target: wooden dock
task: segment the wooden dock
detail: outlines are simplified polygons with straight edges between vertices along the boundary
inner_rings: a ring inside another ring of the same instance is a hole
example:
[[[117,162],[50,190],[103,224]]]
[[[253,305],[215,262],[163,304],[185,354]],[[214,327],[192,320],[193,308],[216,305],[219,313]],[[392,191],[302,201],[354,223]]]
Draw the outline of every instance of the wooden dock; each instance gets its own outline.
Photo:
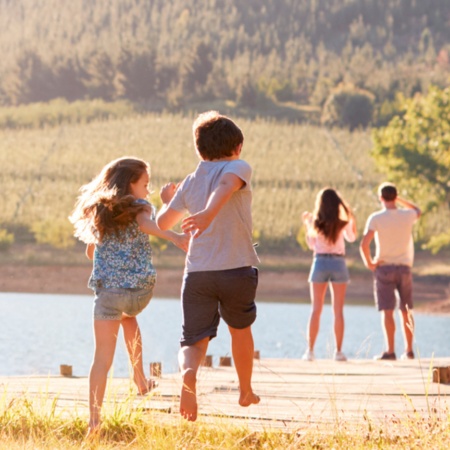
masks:
[[[433,382],[432,367],[441,366],[450,366],[450,357],[436,360],[429,359],[387,362],[367,360],[351,360],[347,362],[337,362],[329,360],[319,360],[312,362],[288,359],[267,359],[255,360],[253,385],[255,392],[261,396],[261,403],[244,409],[238,405],[238,387],[237,378],[233,367],[202,368],[198,380],[199,421],[222,420],[256,429],[273,429],[296,430],[308,427],[327,427],[342,423],[359,426],[365,422],[381,425],[387,421],[415,416],[425,417],[448,414],[450,395],[450,384]],[[30,377],[0,377],[0,385],[5,400],[25,398],[37,402],[41,407],[56,402],[56,407],[61,413],[87,417],[88,411],[87,395],[88,387],[88,377],[34,376]],[[165,420],[181,420],[178,411],[181,382],[179,374],[163,374],[159,386],[154,392],[144,397],[136,396],[130,379],[113,378],[108,381],[108,388],[105,400],[104,413],[120,404],[124,407],[140,408]]]

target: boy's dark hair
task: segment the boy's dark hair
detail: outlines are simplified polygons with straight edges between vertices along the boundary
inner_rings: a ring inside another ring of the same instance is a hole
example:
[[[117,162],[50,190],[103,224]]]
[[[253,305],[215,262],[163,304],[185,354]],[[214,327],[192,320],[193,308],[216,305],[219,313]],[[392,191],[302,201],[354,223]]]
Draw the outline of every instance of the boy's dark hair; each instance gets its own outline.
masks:
[[[397,190],[395,185],[391,183],[385,182],[380,185],[378,191],[379,195],[386,201],[394,201],[397,197]]]
[[[243,143],[244,137],[242,132],[238,126],[229,118],[220,114],[216,111],[209,111],[199,115],[193,125],[193,136],[196,149],[204,160],[213,160],[231,156],[237,147]]]

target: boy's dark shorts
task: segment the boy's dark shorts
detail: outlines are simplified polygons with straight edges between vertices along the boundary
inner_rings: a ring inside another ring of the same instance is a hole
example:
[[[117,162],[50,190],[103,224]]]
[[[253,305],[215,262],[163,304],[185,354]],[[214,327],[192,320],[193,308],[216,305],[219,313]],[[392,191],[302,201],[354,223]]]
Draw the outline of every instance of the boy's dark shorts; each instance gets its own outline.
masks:
[[[256,320],[256,310],[255,299],[258,282],[258,268],[249,266],[227,270],[192,272],[184,275],[182,290],[182,329],[181,346],[189,346],[207,337],[211,339],[217,335],[217,330],[221,317],[231,328],[243,329],[251,325]]]
[[[386,310],[393,310],[396,308],[397,298],[397,293],[400,301],[399,306],[402,311],[413,310],[412,291],[412,274],[410,266],[400,265],[382,265],[377,267],[374,273],[374,289],[375,301],[379,311]]]

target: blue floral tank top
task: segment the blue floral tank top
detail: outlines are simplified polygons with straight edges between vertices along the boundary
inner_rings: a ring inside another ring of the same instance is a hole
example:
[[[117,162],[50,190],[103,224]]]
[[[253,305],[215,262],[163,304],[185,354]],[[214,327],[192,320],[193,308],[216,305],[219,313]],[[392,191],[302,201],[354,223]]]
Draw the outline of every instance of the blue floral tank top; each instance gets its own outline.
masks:
[[[104,236],[102,242],[96,245],[94,256],[93,270],[88,285],[91,289],[104,288],[135,288],[140,289],[154,287],[156,280],[156,271],[152,263],[152,250],[149,239],[149,236],[141,231],[137,222],[133,222],[126,228]],[[140,199],[136,202],[150,204],[144,200]]]

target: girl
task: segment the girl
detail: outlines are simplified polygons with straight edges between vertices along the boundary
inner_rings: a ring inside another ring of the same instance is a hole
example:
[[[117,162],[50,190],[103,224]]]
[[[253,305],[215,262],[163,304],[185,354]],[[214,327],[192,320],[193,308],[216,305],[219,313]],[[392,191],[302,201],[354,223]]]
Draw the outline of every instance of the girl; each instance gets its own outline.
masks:
[[[70,220],[75,225],[75,236],[87,244],[86,256],[93,261],[93,269],[88,285],[95,291],[93,324],[95,344],[94,357],[89,376],[89,403],[90,415],[88,436],[100,427],[100,414],[106,386],[108,372],[112,364],[119,327],[122,325],[127,350],[132,367],[134,382],[140,395],[144,395],[153,389],[157,383],[145,378],[142,355],[142,339],[136,317],[148,304],[153,294],[153,290],[156,280],[156,272],[152,264],[152,251],[148,236],[149,234],[169,240],[186,252],[189,240],[188,236],[170,231],[161,231],[153,220],[154,212],[151,204],[146,201],[149,191],[149,165],[140,159],[125,157],[113,161],[104,167],[100,174],[91,182],[81,187],[81,192]]]
[[[314,251],[314,257],[309,277],[312,307],[308,327],[308,348],[302,358],[303,360],[314,361],[314,346],[319,329],[321,315],[328,283],[331,282],[331,289],[334,318],[335,349],[334,356],[335,361],[347,361],[346,356],[341,352],[344,330],[344,324],[343,309],[347,284],[349,280],[349,275],[345,260],[345,240],[352,242],[356,239],[356,225],[354,217],[349,207],[334,189],[328,188],[318,192],[314,213],[304,212],[302,218],[307,229],[306,238],[309,248]]]

